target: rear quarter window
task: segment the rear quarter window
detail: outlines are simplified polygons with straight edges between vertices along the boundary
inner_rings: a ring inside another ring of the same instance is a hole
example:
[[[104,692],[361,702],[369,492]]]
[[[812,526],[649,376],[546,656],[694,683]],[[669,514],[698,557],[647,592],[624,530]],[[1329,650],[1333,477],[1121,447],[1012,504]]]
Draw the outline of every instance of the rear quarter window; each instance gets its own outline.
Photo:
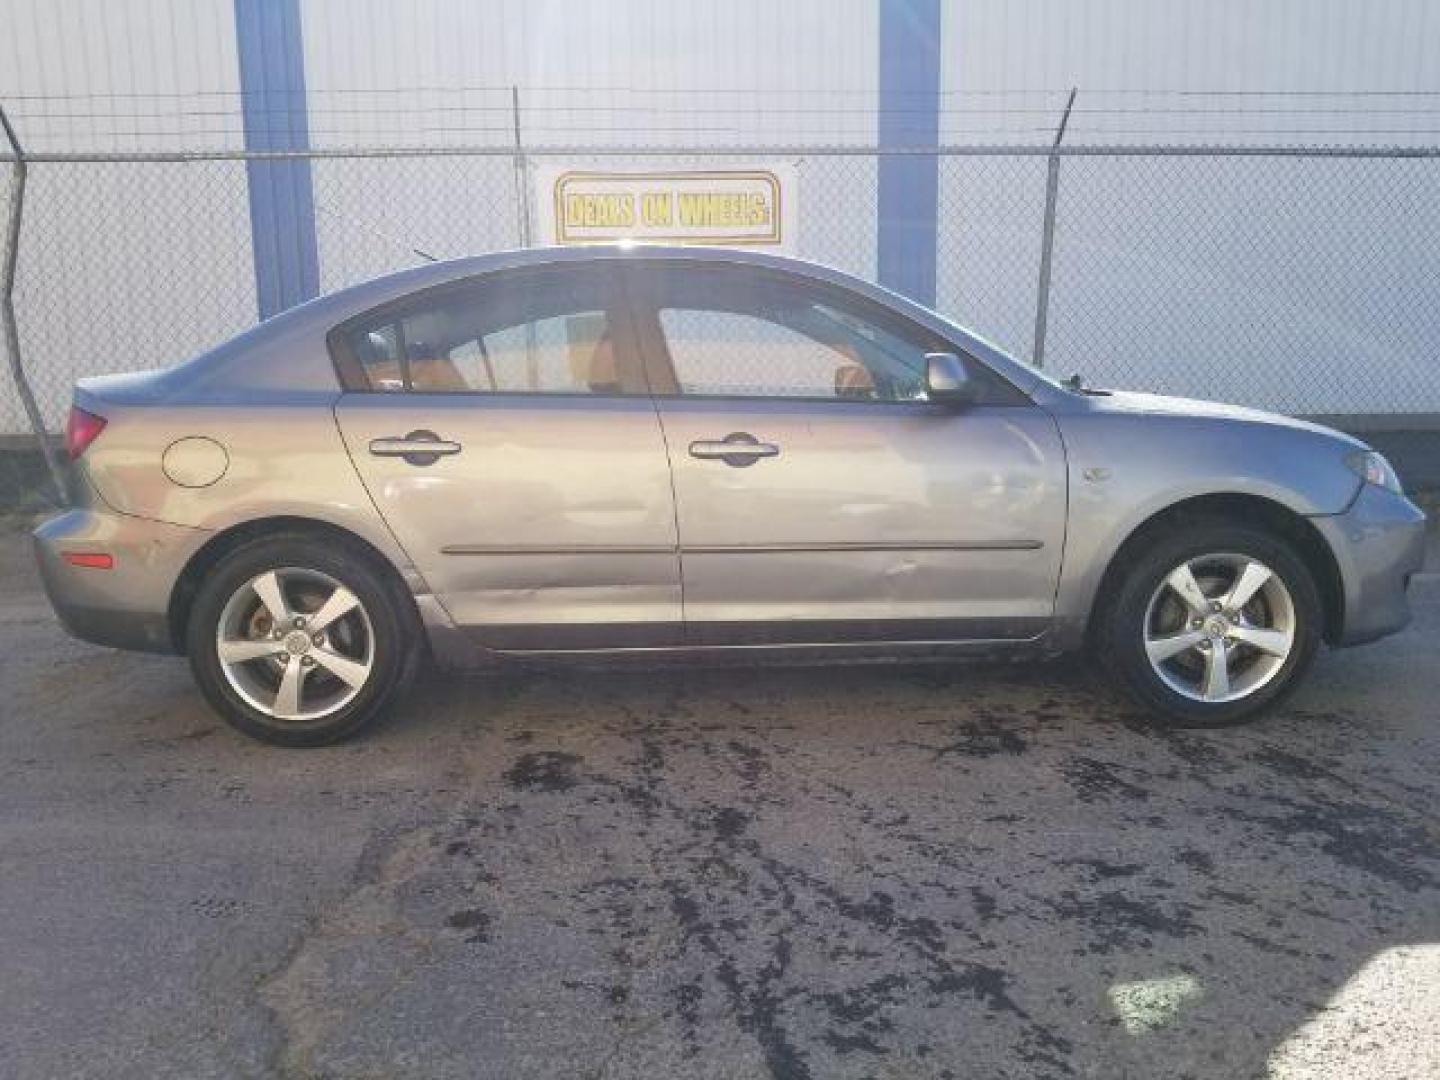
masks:
[[[623,394],[644,392],[613,283],[604,266],[583,265],[488,274],[470,281],[435,288],[392,303],[337,327],[328,338],[342,383],[347,389],[386,392],[505,394]]]

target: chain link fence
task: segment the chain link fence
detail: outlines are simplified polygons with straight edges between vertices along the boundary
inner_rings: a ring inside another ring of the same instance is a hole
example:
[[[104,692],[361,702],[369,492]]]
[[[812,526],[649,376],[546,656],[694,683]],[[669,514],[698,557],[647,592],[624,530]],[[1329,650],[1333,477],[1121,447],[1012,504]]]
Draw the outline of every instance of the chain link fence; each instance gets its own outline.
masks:
[[[1080,368],[1099,385],[1153,386],[1172,394],[1232,401],[1283,412],[1349,417],[1440,412],[1440,322],[1434,315],[1440,294],[1440,161],[1433,157],[1339,156],[1135,155],[1120,157],[1081,156],[1064,162],[1057,217],[1048,356]]]
[[[1440,411],[1440,151],[1127,148],[959,147],[938,152],[937,308],[1024,359],[1042,352],[1047,370],[1082,373],[1094,384],[1226,400],[1295,414],[1395,418],[1428,426]],[[14,291],[21,359],[47,428],[60,429],[76,377],[171,365],[239,332],[257,319],[245,153],[31,156]],[[540,234],[529,177],[541,166],[635,170],[773,163],[795,170],[799,254],[873,280],[876,271],[878,174],[884,152],[870,148],[530,150],[485,149],[317,151],[307,155],[312,175],[321,290],[328,291],[433,258],[515,247]],[[0,435],[30,431],[17,386],[0,395]],[[1043,349],[1036,340],[1046,228],[1054,228]],[[17,172],[7,168],[0,184],[0,215],[14,202]],[[1053,221],[1046,217],[1047,173],[1053,152],[1058,162]]]

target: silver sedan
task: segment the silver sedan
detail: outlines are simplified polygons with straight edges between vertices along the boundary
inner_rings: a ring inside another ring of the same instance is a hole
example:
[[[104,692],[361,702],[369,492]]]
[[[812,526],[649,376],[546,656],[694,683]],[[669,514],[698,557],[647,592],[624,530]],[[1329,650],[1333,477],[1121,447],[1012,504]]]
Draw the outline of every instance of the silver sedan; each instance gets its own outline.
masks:
[[[446,665],[624,655],[849,660],[1091,651],[1147,710],[1174,723],[1229,723],[1286,694],[1321,647],[1370,641],[1405,625],[1407,582],[1422,562],[1424,520],[1382,457],[1349,435],[1250,410],[1055,382],[938,315],[883,290],[817,265],[724,249],[594,248],[514,252],[419,267],[315,300],[168,371],[82,380],[68,426],[74,506],[36,531],[38,560],[55,610],[75,635],[110,646],[186,654],[204,696],[239,730],[282,745],[317,745],[350,735],[382,713],[426,658]]]

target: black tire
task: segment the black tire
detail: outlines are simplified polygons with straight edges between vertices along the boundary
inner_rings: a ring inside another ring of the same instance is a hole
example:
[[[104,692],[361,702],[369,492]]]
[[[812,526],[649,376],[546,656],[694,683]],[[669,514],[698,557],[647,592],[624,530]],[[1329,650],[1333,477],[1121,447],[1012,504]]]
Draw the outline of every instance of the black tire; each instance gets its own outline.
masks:
[[[418,658],[419,622],[400,590],[370,554],[359,546],[299,532],[287,532],[247,542],[226,554],[206,575],[191,608],[186,629],[187,650],[193,675],[205,698],[222,719],[246,735],[274,745],[300,748],[331,744],[350,737],[379,718],[401,692]],[[368,623],[361,632],[370,643],[370,671],[351,698],[321,717],[290,720],[277,718],[252,704],[232,685],[219,656],[217,632],[231,599],[257,576],[283,568],[316,572],[341,584],[358,598]]]
[[[1127,692],[1156,719],[1176,727],[1217,727],[1238,723],[1279,702],[1292,690],[1315,657],[1323,636],[1323,604],[1312,573],[1288,541],[1270,532],[1224,521],[1188,521],[1147,537],[1118,556],[1120,571],[1102,586],[1103,607],[1097,609],[1091,645],[1098,658]],[[1145,637],[1152,598],[1170,573],[1185,562],[1223,553],[1258,560],[1274,572],[1290,595],[1294,611],[1294,638],[1288,655],[1267,680],[1247,696],[1231,701],[1199,701],[1183,695],[1159,676],[1147,655]]]

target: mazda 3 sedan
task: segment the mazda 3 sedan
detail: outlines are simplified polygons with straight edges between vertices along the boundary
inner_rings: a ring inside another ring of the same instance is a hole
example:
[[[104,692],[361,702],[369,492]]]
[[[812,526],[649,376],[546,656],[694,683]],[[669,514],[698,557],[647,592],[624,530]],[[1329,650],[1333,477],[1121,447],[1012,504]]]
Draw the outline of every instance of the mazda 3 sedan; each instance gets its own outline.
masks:
[[[74,506],[36,531],[37,558],[54,608],[74,635],[109,646],[184,654],[209,703],[240,731],[285,746],[317,745],[352,734],[383,712],[425,658],[450,666],[525,657],[669,656],[831,659],[1092,651],[1149,712],[1175,723],[1227,723],[1255,713],[1292,688],[1321,645],[1368,642],[1405,625],[1407,580],[1422,565],[1423,519],[1382,457],[1354,438],[1314,425],[1245,409],[1058,383],[934,313],[886,291],[817,265],[734,250],[644,248],[533,250],[425,265],[309,302],[171,370],[82,380],[68,424]]]

